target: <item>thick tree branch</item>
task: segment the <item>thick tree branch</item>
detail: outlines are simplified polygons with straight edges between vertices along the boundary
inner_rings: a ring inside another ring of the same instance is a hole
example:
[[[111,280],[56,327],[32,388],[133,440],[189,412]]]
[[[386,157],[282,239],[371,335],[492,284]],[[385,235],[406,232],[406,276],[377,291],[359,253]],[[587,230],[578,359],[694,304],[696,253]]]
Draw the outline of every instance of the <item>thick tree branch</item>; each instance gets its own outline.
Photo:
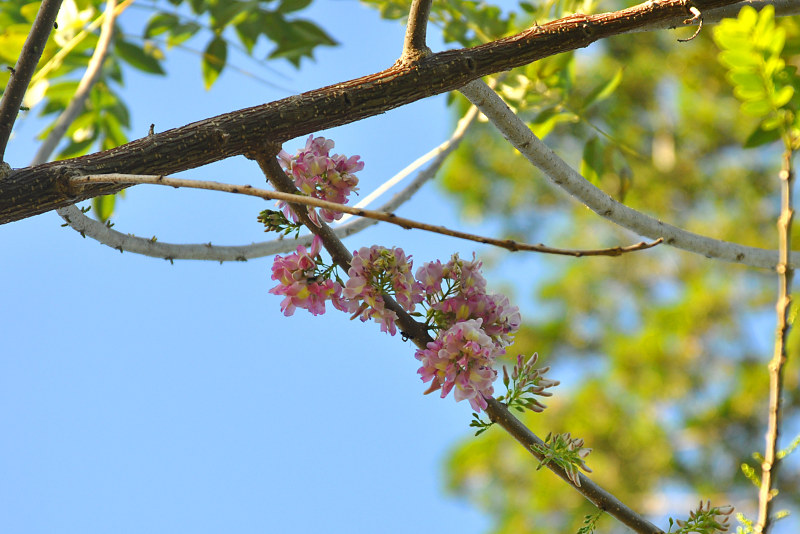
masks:
[[[762,268],[774,269],[778,259],[777,252],[714,239],[693,233],[660,221],[618,202],[589,182],[551,150],[512,112],[499,96],[482,82],[474,82],[462,88],[461,92],[486,115],[508,141],[516,148],[553,183],[601,216],[640,235],[653,239],[663,238],[665,244],[705,256]],[[800,256],[792,255],[792,262],[797,263]]]
[[[384,71],[259,106],[225,114],[144,138],[111,150],[77,158],[18,170],[0,183],[0,224],[9,222],[68,205],[95,196],[117,192],[120,186],[105,184],[83,190],[79,196],[70,196],[66,185],[69,178],[77,175],[119,173],[140,174],[170,174],[230,157],[260,150],[267,142],[276,144],[320,130],[357,121],[433,95],[456,89],[480,77],[524,65],[545,57],[587,46],[600,39],[641,28],[675,17],[687,17],[687,0],[650,1],[618,12],[593,15],[574,15],[526,30],[516,35],[469,49],[443,51],[421,59],[412,65],[397,64]],[[733,4],[734,0],[696,0],[691,4],[701,10]]]
[[[2,161],[11,132],[27,89],[54,25],[62,0],[44,0],[40,7],[30,32],[24,44],[0,103],[0,161]]]

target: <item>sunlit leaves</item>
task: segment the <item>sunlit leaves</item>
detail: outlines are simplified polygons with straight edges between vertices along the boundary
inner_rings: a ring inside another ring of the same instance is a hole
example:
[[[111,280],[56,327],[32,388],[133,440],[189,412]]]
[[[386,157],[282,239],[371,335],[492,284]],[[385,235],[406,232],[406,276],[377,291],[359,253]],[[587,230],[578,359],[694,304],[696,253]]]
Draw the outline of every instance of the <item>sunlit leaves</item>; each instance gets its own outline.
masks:
[[[194,36],[210,30],[213,36],[203,44],[202,72],[205,85],[210,88],[223,69],[227,60],[227,28],[232,28],[236,37],[247,52],[252,54],[260,38],[264,37],[274,45],[268,57],[272,59],[284,58],[298,68],[303,58],[313,58],[313,51],[320,46],[332,46],[338,44],[320,26],[311,21],[290,16],[311,4],[311,0],[283,0],[278,3],[269,0],[253,1],[236,0],[221,2],[191,0],[189,3],[193,12],[207,18],[207,27],[195,20],[180,17],[174,13],[156,13],[150,20],[145,31],[146,36],[167,35],[167,45],[174,46],[183,43]],[[182,2],[172,1],[176,6]]]
[[[160,60],[164,58],[158,49],[151,47],[143,47],[121,39],[117,39],[115,43],[115,51],[119,58],[123,60],[131,66],[146,73],[163,75],[166,74],[160,64]]]
[[[227,42],[222,38],[218,36],[209,42],[203,55],[202,67],[202,71],[205,88],[208,89],[212,86],[218,77],[225,65],[227,57]]]
[[[758,128],[748,137],[746,146],[752,147],[784,136],[788,144],[791,127],[797,128],[795,121],[799,101],[797,93],[800,88],[800,80],[794,66],[788,67],[782,54],[786,40],[786,28],[777,24],[774,18],[774,7],[768,4],[758,13],[749,5],[741,10],[737,19],[726,19],[714,29],[714,39],[720,48],[719,61],[728,69],[727,78],[734,88],[734,95],[742,101],[741,108],[743,112],[759,119]],[[776,135],[768,133],[777,129]]]

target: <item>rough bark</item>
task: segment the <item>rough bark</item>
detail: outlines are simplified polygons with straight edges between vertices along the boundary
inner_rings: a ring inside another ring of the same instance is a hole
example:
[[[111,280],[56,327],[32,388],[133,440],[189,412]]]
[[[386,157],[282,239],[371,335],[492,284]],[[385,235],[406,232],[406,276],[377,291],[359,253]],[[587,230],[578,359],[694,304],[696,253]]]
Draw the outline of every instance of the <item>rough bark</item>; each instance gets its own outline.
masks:
[[[77,175],[111,173],[150,174],[168,174],[205,165],[229,157],[260,152],[267,143],[279,143],[324,129],[357,121],[427,97],[457,89],[480,77],[518,67],[549,56],[587,46],[600,39],[672,20],[690,19],[689,6],[704,10],[738,3],[734,0],[667,0],[641,4],[621,11],[588,16],[574,15],[526,30],[516,35],[473,48],[440,52],[411,63],[398,62],[384,71],[262,105],[224,114],[143,138],[110,150],[77,158],[16,170],[0,182],[0,225],[22,219],[99,195],[117,192],[122,186],[104,184],[75,188],[69,186],[68,179]]]

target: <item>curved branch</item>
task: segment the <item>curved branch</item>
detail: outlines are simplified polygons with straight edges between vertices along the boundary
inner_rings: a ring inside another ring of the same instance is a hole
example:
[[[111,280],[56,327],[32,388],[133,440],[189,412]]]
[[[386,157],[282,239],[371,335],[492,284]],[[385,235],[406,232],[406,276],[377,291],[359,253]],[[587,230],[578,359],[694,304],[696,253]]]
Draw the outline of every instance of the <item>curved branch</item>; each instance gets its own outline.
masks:
[[[280,239],[246,245],[232,246],[220,246],[209,243],[191,244],[164,243],[116,231],[105,224],[86,216],[82,211],[73,205],[57,210],[70,226],[81,234],[122,252],[126,251],[169,260],[182,259],[218,261],[240,261],[294,251],[297,245],[311,245],[312,235],[307,235],[292,241]],[[378,196],[432,158],[430,165],[423,169],[411,183],[380,207],[379,211],[392,212],[407,201],[426,183],[433,178],[449,154],[458,147],[468,127],[477,115],[477,109],[473,105],[460,121],[449,139],[399,172],[356,206],[364,205]],[[379,222],[371,219],[359,219],[336,227],[335,233],[341,239],[361,231]]]
[[[43,52],[58,13],[62,0],[43,0],[29,34],[24,44],[7,86],[0,101],[0,161],[2,161],[11,132],[30,81]]]
[[[486,115],[508,141],[516,148],[553,183],[565,191],[599,215],[639,235],[653,239],[663,238],[665,244],[704,256],[761,268],[774,269],[778,259],[778,251],[745,246],[700,235],[660,221],[620,203],[593,185],[573,169],[539,139],[530,130],[508,107],[502,99],[483,82],[475,81],[462,88],[461,92]],[[800,262],[800,256],[792,254],[792,263]]]

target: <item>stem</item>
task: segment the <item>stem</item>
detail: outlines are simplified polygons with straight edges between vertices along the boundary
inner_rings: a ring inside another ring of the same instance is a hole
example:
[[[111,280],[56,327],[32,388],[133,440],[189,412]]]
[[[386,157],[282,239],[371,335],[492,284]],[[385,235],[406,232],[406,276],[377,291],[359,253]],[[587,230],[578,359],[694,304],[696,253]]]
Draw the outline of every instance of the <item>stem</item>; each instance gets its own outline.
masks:
[[[784,153],[782,167],[779,174],[781,187],[781,212],[777,224],[779,235],[779,262],[776,268],[779,280],[779,287],[776,305],[777,324],[773,357],[769,364],[770,385],[769,390],[768,427],[766,434],[766,446],[762,466],[761,484],[759,492],[759,507],[758,521],[755,527],[757,533],[768,532],[772,525],[771,513],[775,491],[775,482],[780,459],[777,455],[778,442],[780,431],[784,366],[787,360],[786,343],[790,329],[789,315],[791,304],[791,285],[794,271],[789,262],[789,249],[791,241],[791,228],[793,216],[792,189],[794,178],[792,163],[792,152],[788,145]]]
[[[403,52],[400,61],[404,63],[412,63],[432,53],[426,44],[426,31],[432,0],[414,0],[410,8],[408,22],[404,42]]]
[[[294,206],[303,206],[318,207],[393,224],[406,229],[418,229],[438,234],[494,246],[512,251],[528,251],[577,257],[598,256],[617,256],[627,253],[649,249],[660,244],[661,239],[649,243],[643,242],[628,246],[597,249],[563,249],[546,246],[523,243],[508,239],[504,240],[481,236],[396,216],[392,213],[352,207],[315,198],[282,191],[270,191],[249,186],[241,186],[209,181],[201,181],[150,175],[108,174],[110,175],[89,175],[70,179],[70,183],[75,185],[93,183],[150,184],[220,191],[288,202]],[[349,262],[350,258],[343,255],[342,262]]]
[[[30,81],[43,52],[58,13],[62,0],[44,0],[40,7],[30,32],[22,48],[21,52],[0,103],[0,161],[2,161],[11,132]]]

